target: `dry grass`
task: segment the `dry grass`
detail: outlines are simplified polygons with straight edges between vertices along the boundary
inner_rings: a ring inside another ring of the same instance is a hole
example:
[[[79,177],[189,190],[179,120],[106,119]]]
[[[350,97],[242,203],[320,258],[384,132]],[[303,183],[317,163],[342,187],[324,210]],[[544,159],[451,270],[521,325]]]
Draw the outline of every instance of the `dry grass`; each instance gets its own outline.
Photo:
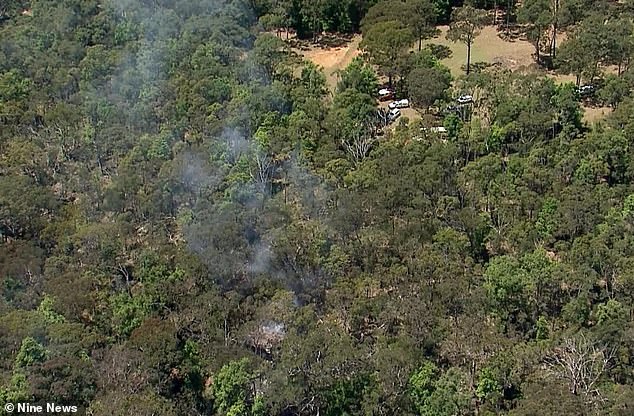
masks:
[[[583,120],[591,124],[603,119],[613,110],[609,107],[591,107],[583,106],[584,113],[583,116]]]
[[[472,48],[471,63],[485,62],[499,65],[512,70],[517,70],[521,69],[538,72],[552,78],[557,83],[576,82],[576,76],[556,73],[552,71],[547,71],[537,65],[534,56],[534,47],[530,42],[520,37],[513,40],[506,40],[501,37],[503,33],[498,31],[495,26],[486,26],[476,39]],[[463,76],[467,58],[467,49],[464,44],[452,42],[446,39],[447,26],[440,26],[441,34],[438,38],[427,40],[427,44],[434,43],[449,47],[453,55],[441,62],[451,70],[453,77]],[[558,36],[560,45],[565,38],[565,34],[561,32]]]
[[[476,39],[472,47],[471,63],[479,62],[498,63],[505,67],[515,70],[521,67],[534,65],[534,59],[532,55],[534,52],[534,47],[527,41],[519,39],[512,41],[507,41],[500,38],[496,27],[492,26],[487,26],[482,29],[481,33]],[[450,69],[452,74],[456,77],[464,74],[463,66],[466,66],[467,56],[467,48],[465,44],[452,42],[446,39],[447,26],[440,26],[441,33],[439,37],[427,41],[426,43],[432,43],[447,46],[452,52],[452,56],[442,61]]]
[[[575,77],[571,75],[564,75],[546,71],[536,65],[533,55],[534,49],[533,45],[521,37],[510,40],[503,39],[496,26],[486,26],[476,39],[472,47],[471,63],[485,62],[499,65],[512,70],[522,70],[537,71],[552,78],[558,83],[575,82]],[[334,37],[322,39],[315,43],[311,42],[293,40],[293,50],[306,59],[323,68],[329,88],[333,91],[338,80],[337,72],[350,64],[355,57],[360,55],[359,46],[362,39],[359,34],[347,39]],[[452,52],[451,56],[441,62],[448,67],[455,78],[464,75],[464,68],[467,58],[467,49],[465,44],[452,42],[446,39],[447,26],[439,26],[441,33],[437,38],[427,40],[426,44],[437,44],[447,46]],[[591,123],[601,119],[609,113],[610,109],[603,107],[596,108],[584,107],[584,120]],[[414,109],[408,109],[402,113],[412,121],[420,118],[420,114]],[[565,34],[560,34],[560,41],[565,38]]]

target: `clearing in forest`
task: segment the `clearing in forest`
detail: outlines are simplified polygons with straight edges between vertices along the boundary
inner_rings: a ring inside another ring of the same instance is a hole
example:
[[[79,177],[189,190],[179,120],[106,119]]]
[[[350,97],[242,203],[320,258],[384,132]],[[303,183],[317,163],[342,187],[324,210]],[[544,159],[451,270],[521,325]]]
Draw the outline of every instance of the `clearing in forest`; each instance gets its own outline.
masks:
[[[482,29],[480,34],[475,40],[472,47],[471,63],[486,62],[494,64],[498,63],[507,68],[514,70],[521,67],[533,65],[535,61],[532,55],[535,49],[531,43],[525,40],[517,39],[511,41],[503,40],[499,35],[497,27],[493,26],[487,26]],[[427,40],[425,44],[437,44],[447,46],[452,52],[452,56],[441,62],[450,69],[453,76],[457,77],[464,74],[463,66],[466,66],[467,56],[467,48],[465,44],[452,42],[446,39],[446,34],[449,26],[439,26],[441,33],[438,37]]]
[[[357,34],[350,38],[340,42],[325,42],[320,39],[317,43],[301,42],[296,42],[293,49],[299,54],[308,60],[323,68],[327,81],[328,86],[333,92],[338,80],[337,72],[345,68],[351,63],[354,58],[360,54],[359,45],[361,41],[361,35]]]
[[[471,63],[485,62],[499,65],[512,70],[523,68],[532,68],[538,71],[543,71],[536,64],[533,56],[534,48],[532,44],[526,40],[519,38],[512,40],[501,39],[501,33],[496,26],[485,26],[474,42],[472,49]],[[338,79],[337,72],[350,64],[355,57],[360,55],[359,45],[363,37],[358,34],[351,37],[343,38],[332,35],[324,37],[315,42],[292,40],[293,50],[308,60],[323,68],[329,89],[334,92]],[[425,44],[437,44],[447,46],[452,52],[451,57],[445,59],[441,62],[448,67],[455,78],[464,75],[464,68],[467,58],[467,49],[465,44],[451,42],[445,38],[449,26],[438,26],[441,32],[438,37],[425,41]],[[607,108],[591,108],[584,106],[584,120],[592,123],[604,117],[611,110]],[[557,83],[568,82],[575,82],[575,77],[571,75],[563,75],[544,71],[544,73],[553,78]],[[421,117],[415,109],[409,109],[405,113],[412,121]]]
[[[356,56],[360,55],[359,47],[362,37],[358,34],[348,39],[340,39],[334,43],[331,38],[321,39],[315,42],[292,40],[293,50],[306,59],[311,61],[324,69],[329,87],[333,90],[337,82],[337,71],[345,68]],[[472,63],[483,62],[498,63],[505,67],[514,70],[522,67],[534,65],[534,59],[532,55],[534,51],[533,45],[527,41],[518,39],[510,41],[504,40],[498,35],[497,27],[491,26],[485,26],[472,47]],[[431,43],[447,46],[452,52],[452,56],[442,61],[451,71],[453,76],[457,77],[464,74],[463,68],[466,63],[467,48],[464,44],[451,42],[445,38],[449,26],[439,26],[441,33],[438,37],[427,40],[426,45]]]

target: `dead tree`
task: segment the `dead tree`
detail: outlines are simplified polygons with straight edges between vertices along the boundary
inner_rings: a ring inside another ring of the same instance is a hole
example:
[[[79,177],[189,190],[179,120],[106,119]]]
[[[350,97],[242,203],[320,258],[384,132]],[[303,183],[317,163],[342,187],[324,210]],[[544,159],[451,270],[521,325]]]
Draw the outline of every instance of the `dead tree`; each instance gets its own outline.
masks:
[[[269,192],[274,172],[274,167],[275,163],[272,157],[266,154],[256,151],[254,156],[255,168],[251,170],[250,175],[252,179],[258,186],[261,191],[265,194]]]
[[[373,135],[365,129],[358,129],[353,133],[349,139],[343,139],[342,144],[355,163],[361,163],[367,156],[372,146],[377,141],[376,136]]]
[[[584,396],[588,403],[594,403],[597,399],[601,400],[601,394],[596,385],[604,373],[608,370],[614,354],[614,349],[609,349],[605,346],[588,339],[582,334],[577,336],[565,339],[561,345],[553,350],[546,360],[547,369],[557,377],[566,381],[572,394]]]
[[[351,137],[342,139],[342,145],[351,157],[355,163],[359,163],[365,159],[374,144],[378,141],[378,137],[382,134],[383,130],[389,123],[388,111],[382,109],[375,112],[372,116],[368,117],[365,121],[358,123],[357,127],[351,135]]]

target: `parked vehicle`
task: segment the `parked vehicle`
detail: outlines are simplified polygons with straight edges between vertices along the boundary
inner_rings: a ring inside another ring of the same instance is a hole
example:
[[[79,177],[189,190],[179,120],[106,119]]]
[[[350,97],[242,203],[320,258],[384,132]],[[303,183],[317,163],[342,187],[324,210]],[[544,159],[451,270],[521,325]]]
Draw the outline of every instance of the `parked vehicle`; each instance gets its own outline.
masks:
[[[382,101],[386,101],[394,98],[394,92],[389,89],[385,88],[378,90],[379,100]]]
[[[409,101],[408,99],[403,99],[395,101],[394,101],[389,104],[388,106],[390,109],[401,108],[407,108],[410,106]]]
[[[472,95],[460,95],[462,96],[458,97],[456,101],[460,104],[467,104],[473,102],[473,98]]]
[[[401,113],[399,109],[397,108],[393,108],[395,109],[390,110],[388,114],[388,118],[390,122],[393,122],[401,116]]]
[[[591,95],[595,92],[595,86],[590,84],[586,84],[586,85],[579,86],[576,90],[579,95],[583,98],[583,97],[587,97]]]

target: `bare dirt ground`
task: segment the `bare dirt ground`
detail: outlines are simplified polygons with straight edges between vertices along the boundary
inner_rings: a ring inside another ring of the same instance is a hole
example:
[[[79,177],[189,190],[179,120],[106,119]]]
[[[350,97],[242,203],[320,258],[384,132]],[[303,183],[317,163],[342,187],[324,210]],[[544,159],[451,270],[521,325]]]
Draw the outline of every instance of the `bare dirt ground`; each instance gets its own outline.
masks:
[[[337,72],[343,69],[349,65],[355,57],[360,55],[359,45],[361,41],[361,35],[356,35],[341,42],[334,41],[325,43],[320,39],[316,43],[304,41],[298,41],[294,42],[293,47],[294,51],[308,60],[323,68],[326,76],[329,88],[333,91],[337,83],[338,79]]]
[[[401,108],[400,110],[401,114],[401,118],[406,118],[410,120],[410,122],[421,119],[421,115],[419,111],[417,109],[410,107],[406,107],[408,108]],[[390,102],[380,102],[379,105],[380,108],[389,109],[388,104]],[[399,123],[395,123],[391,126],[395,126]]]
[[[411,108],[405,108],[401,109],[401,111],[402,117],[406,117],[407,118],[411,121],[417,120],[421,118],[421,114],[415,109],[410,107]]]
[[[518,36],[505,36],[504,31],[495,26],[485,26],[474,42],[471,59],[471,63],[485,62],[495,64],[514,70],[520,69],[538,71],[552,78],[558,83],[575,82],[575,77],[571,75],[563,75],[545,71],[535,64],[533,44]],[[350,37],[342,37],[335,35],[326,35],[315,41],[299,41],[291,37],[291,43],[293,50],[304,58],[323,68],[329,89],[333,92],[338,80],[337,72],[350,64],[355,57],[360,55],[359,45],[362,39],[360,34]],[[433,39],[427,40],[424,44],[437,44],[446,46],[452,51],[452,55],[441,62],[450,69],[454,78],[463,75],[467,57],[467,49],[464,44],[451,42],[445,38],[449,26],[440,26],[440,35]],[[584,108],[584,120],[591,123],[599,120],[609,113],[610,109],[606,108]],[[414,109],[408,109],[402,114],[412,120],[421,119],[420,114]],[[559,43],[565,38],[565,34],[559,34]]]

